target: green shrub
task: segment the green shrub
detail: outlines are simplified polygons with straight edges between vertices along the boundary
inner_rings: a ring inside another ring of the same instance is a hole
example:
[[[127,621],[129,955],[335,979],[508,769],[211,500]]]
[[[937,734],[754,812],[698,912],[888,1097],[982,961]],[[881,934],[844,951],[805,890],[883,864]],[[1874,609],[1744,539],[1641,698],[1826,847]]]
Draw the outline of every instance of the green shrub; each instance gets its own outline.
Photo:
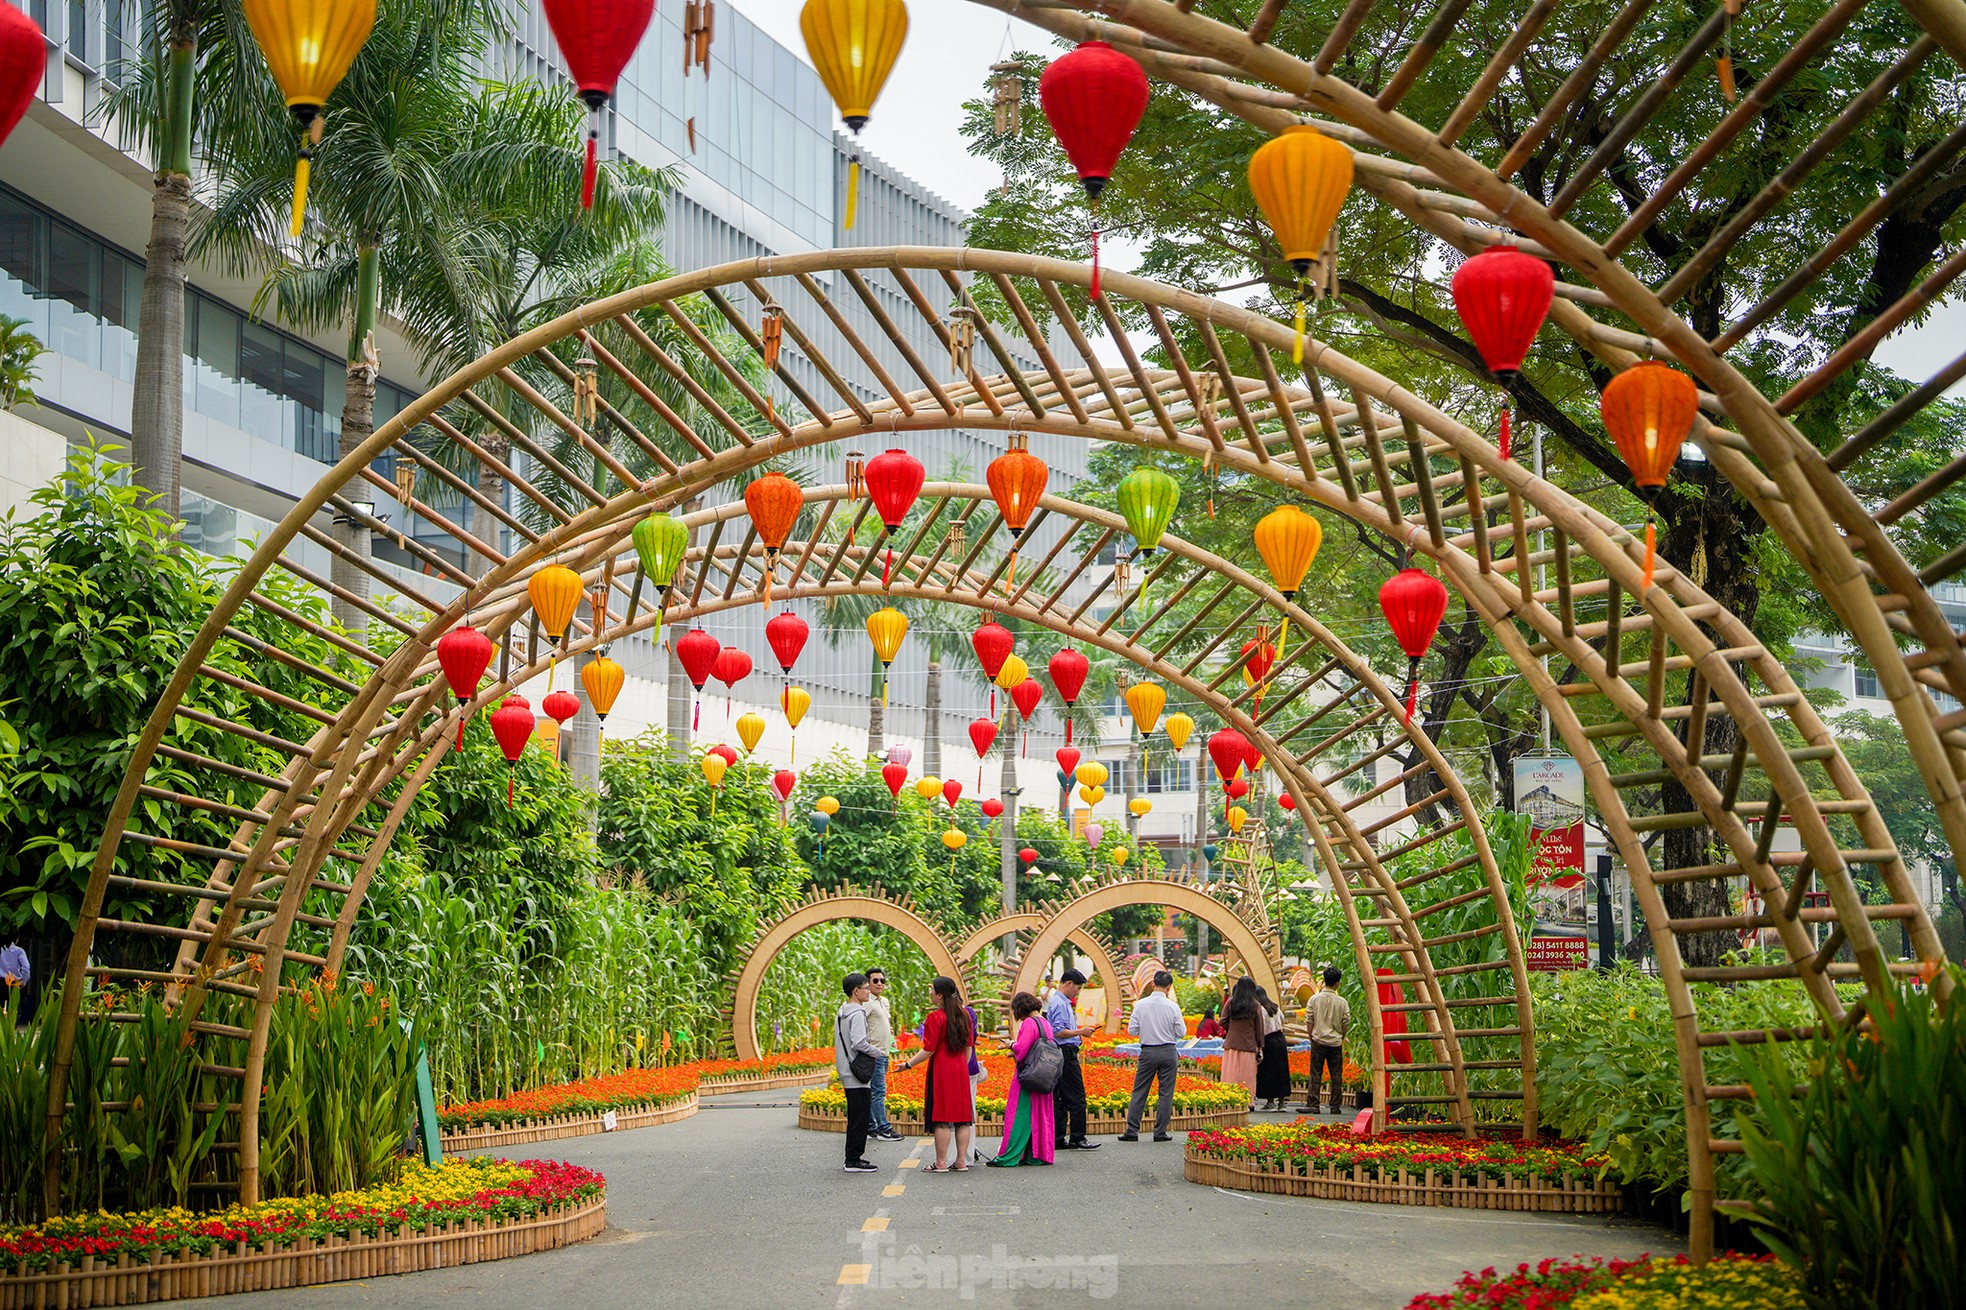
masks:
[[[1955,969],[1950,998],[1941,1001],[1932,990],[1907,988],[1881,1007],[1871,1006],[1869,1032],[1848,1024],[1831,1040],[1815,1043],[1801,1080],[1791,1058],[1765,1048],[1753,1053],[1744,1074],[1757,1099],[1739,1118],[1745,1173],[1760,1202],[1728,1207],[1755,1226],[1769,1248],[1802,1271],[1806,1298],[1818,1310],[1877,1310],[1958,1304],[1962,1271],[1961,1228],[1966,1225],[1966,1002],[1960,1001],[1961,974]]]

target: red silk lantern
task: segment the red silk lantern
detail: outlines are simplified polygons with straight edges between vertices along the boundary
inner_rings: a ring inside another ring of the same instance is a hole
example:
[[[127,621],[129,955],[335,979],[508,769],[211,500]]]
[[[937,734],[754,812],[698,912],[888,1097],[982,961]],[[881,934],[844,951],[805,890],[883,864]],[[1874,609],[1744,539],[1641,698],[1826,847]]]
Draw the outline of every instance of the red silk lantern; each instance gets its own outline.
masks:
[[[489,638],[469,624],[464,624],[448,633],[436,643],[436,652],[443,675],[460,707],[466,707],[474,697],[495,651],[495,646]],[[457,746],[461,750],[463,746],[466,716],[460,715]]]
[[[898,800],[899,793],[906,781],[908,772],[906,765],[895,763],[888,763],[881,768],[881,776],[893,796]]]
[[[1246,657],[1243,669],[1246,682],[1253,684],[1265,681],[1275,663],[1277,656],[1276,647],[1267,641],[1253,638],[1242,645],[1241,652]]]
[[[1025,847],[1019,850],[1019,858],[1026,866],[1035,864],[1040,857],[1040,853],[1034,848],[1030,847]]]
[[[726,744],[720,744],[709,749],[705,754],[720,756],[726,761],[728,767],[735,767],[738,761],[738,753],[736,749]]]
[[[981,803],[981,809],[986,818],[993,820],[1001,816],[1005,808],[1002,801],[996,798],[988,798]]]
[[[959,781],[949,778],[942,783],[942,795],[947,805],[953,808],[957,804],[963,789]]]
[[[1254,742],[1246,742],[1245,762],[1249,773],[1253,776],[1260,772],[1262,767],[1262,758],[1260,752]]]
[[[987,754],[999,733],[995,721],[980,717],[968,724],[968,734],[979,758]]]
[[[987,677],[994,683],[1008,657],[1014,652],[1015,635],[993,619],[978,628],[972,635],[972,646]]]
[[[42,31],[32,18],[13,6],[0,7],[0,142],[4,142],[24,116],[42,82],[47,70],[47,48]]]
[[[783,672],[788,678],[809,637],[809,624],[797,614],[787,611],[774,616],[764,625],[767,640]]]
[[[490,716],[490,726],[508,764],[508,809],[514,804],[514,783],[516,766],[534,730],[536,720],[529,702],[525,697],[514,694],[505,697],[498,708]]]
[[[1077,749],[1069,747],[1059,748],[1055,755],[1060,772],[1068,776],[1074,775],[1082,754]]]
[[[1456,309],[1490,372],[1505,389],[1513,382],[1548,315],[1553,299],[1554,275],[1549,264],[1504,244],[1485,250],[1463,263],[1452,276],[1451,289]],[[1499,450],[1504,460],[1511,458],[1510,411],[1505,402],[1500,421]]]
[[[614,93],[619,76],[643,38],[655,8],[655,0],[544,0],[544,13],[575,82],[580,97],[590,108],[590,126],[582,188],[582,207],[592,208],[598,165],[598,142],[601,110]]]
[[[754,665],[750,654],[734,646],[725,646],[720,649],[712,665],[712,675],[729,689],[734,689],[735,684],[749,675]]]
[[[1211,735],[1207,743],[1208,752],[1222,781],[1227,784],[1247,764],[1251,751],[1250,743],[1241,733],[1232,728],[1224,728]]]
[[[792,771],[788,769],[775,772],[771,780],[771,784],[774,790],[780,797],[782,803],[788,800],[797,783],[797,775]]]
[[[1294,811],[1297,803],[1291,793],[1284,791],[1277,797],[1279,806],[1286,811]]]
[[[1028,722],[1041,700],[1043,693],[1043,686],[1036,678],[1028,678],[1011,690],[1010,696],[1024,720]]]
[[[1246,778],[1239,776],[1228,781],[1225,786],[1225,793],[1231,800],[1239,800],[1249,793],[1250,786]]]
[[[674,641],[674,650],[698,696],[692,719],[692,731],[700,725],[700,695],[711,674],[722,648],[718,641],[700,628],[695,628]]]
[[[1418,569],[1407,568],[1394,575],[1380,589],[1379,600],[1388,623],[1409,660],[1409,682],[1405,713],[1407,722],[1411,721],[1417,705],[1418,670],[1436,635],[1448,603],[1447,589],[1440,580]]]
[[[892,448],[866,462],[863,475],[868,497],[889,536],[898,531],[925,483],[925,469],[921,462],[905,450]],[[883,587],[887,585],[891,577],[892,541],[888,543],[883,573]]]
[[[1089,673],[1090,664],[1086,656],[1068,646],[1056,653],[1048,662],[1048,671],[1055,689],[1067,707],[1066,722],[1066,740],[1069,745],[1072,738],[1072,720],[1069,713],[1083,687]]]
[[[1095,224],[1092,236],[1093,271],[1089,294],[1096,299],[1101,295],[1098,254],[1098,201],[1118,159],[1139,125],[1149,98],[1149,84],[1142,67],[1103,41],[1087,41],[1050,64],[1040,78],[1040,103],[1058,139],[1078,173],[1092,206]]]
[[[562,689],[548,693],[542,701],[541,708],[546,715],[562,726],[578,714],[581,702],[573,692]]]
[[[1698,390],[1691,377],[1657,361],[1643,361],[1614,377],[1601,394],[1601,411],[1606,428],[1613,437],[1647,507],[1646,544],[1643,584],[1648,589],[1652,584],[1656,554],[1656,495],[1664,485],[1698,413]]]

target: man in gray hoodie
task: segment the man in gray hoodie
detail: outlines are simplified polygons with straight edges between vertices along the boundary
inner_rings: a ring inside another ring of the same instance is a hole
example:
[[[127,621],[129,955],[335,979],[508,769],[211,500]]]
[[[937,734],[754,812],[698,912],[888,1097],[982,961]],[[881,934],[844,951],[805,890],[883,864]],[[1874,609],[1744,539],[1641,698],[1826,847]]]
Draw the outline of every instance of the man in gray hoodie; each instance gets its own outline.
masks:
[[[852,1062],[857,1054],[877,1060],[883,1054],[870,1039],[865,1008],[870,992],[868,976],[856,971],[843,977],[842,986],[846,998],[837,1013],[835,1025],[835,1047],[836,1067],[847,1101],[847,1124],[844,1171],[855,1173],[879,1172],[879,1167],[864,1157],[871,1120],[871,1081],[854,1076]]]

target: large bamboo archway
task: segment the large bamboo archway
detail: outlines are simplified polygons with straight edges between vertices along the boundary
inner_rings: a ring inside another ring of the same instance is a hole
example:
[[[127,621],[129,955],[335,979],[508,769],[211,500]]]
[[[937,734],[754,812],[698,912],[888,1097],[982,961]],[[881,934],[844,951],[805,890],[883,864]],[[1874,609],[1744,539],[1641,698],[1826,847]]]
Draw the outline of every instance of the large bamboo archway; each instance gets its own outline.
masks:
[[[141,737],[98,853],[69,970],[49,1104],[62,1105],[84,979],[132,976],[88,959],[95,934],[136,930],[100,916],[120,847],[137,842],[181,856],[185,881],[152,889],[190,903],[175,981],[195,1007],[212,988],[244,989],[255,998],[241,1117],[255,1118],[270,1009],[286,967],[328,963],[290,940],[296,926],[331,925],[338,952],[351,900],[440,751],[451,707],[434,680],[433,642],[465,612],[498,640],[522,626],[525,577],[547,559],[579,568],[606,598],[572,643],[582,650],[656,622],[623,561],[628,527],[651,507],[682,503],[783,453],[938,428],[1060,434],[1201,460],[1333,511],[1426,557],[1491,628],[1585,773],[1655,931],[1685,1076],[1696,1205],[1711,1180],[1701,1049],[1744,1035],[1703,1031],[1688,984],[1742,971],[1682,968],[1676,937],[1736,927],[1773,928],[1788,959],[1762,973],[1797,978],[1827,1016],[1843,1012],[1832,984],[1847,975],[1876,988],[1890,975],[1872,920],[1903,919],[1922,959],[1940,950],[1880,815],[1782,664],[1689,578],[1668,566],[1645,589],[1631,532],[1495,453],[1490,443],[1405,389],[1314,340],[1300,380],[1284,381],[1290,330],[1243,309],[1110,272],[1096,309],[1123,361],[1093,351],[1065,298],[1088,281],[1081,266],[984,251],[858,250],[752,261],[686,274],[583,308],[504,346],[423,395],[342,461],[261,543],[191,647]],[[1002,522],[970,489],[944,487],[899,553],[892,594],[988,605],[1138,662],[1252,736],[1299,802],[1319,858],[1353,919],[1361,971],[1392,955],[1437,1048],[1427,1066],[1449,1075],[1449,1112],[1471,1120],[1466,1058],[1433,954],[1465,934],[1427,932],[1431,915],[1501,891],[1483,829],[1456,776],[1363,663],[1244,570],[1172,549],[1140,580],[1160,599],[1152,612],[1094,622],[1023,572],[1016,588],[986,558]],[[496,532],[474,533],[422,485],[401,498],[464,545],[467,563],[424,549],[429,569],[459,590],[437,596],[344,550],[397,600],[347,600],[403,639],[387,657],[311,623],[262,589],[280,576],[324,584],[289,548],[338,544],[317,520],[334,513],[376,527],[355,505],[355,485],[401,490],[369,466],[385,453],[415,464]],[[296,703],[221,666],[246,645],[229,620],[249,602],[333,643],[362,678],[296,661],[329,708]],[[730,296],[777,300],[785,335],[840,396],[832,410],[781,366],[777,379],[811,417],[782,415],[691,317],[702,302],[753,350],[760,340]],[[867,512],[828,492],[810,536],[781,560],[779,596],[879,590],[873,551],[828,538],[828,523]],[[702,521],[710,536],[669,598],[670,618],[748,603],[765,565],[750,531],[726,549],[727,506]],[[216,722],[271,762],[257,770],[163,742],[194,679],[246,693],[241,719]],[[976,353],[1004,370],[949,378],[905,346],[894,315],[917,315],[947,342],[946,307],[971,307],[982,283],[1006,310],[982,322]],[[1292,654],[1262,705],[1227,691],[1237,667],[1220,650],[1228,632],[1268,609],[1292,625]],[[1673,919],[1663,909],[1661,882],[1740,877],[1766,901],[1766,914]],[[572,367],[556,350],[596,358],[613,394],[639,401],[664,429],[658,442],[615,402],[602,402],[615,445],[570,416]],[[129,826],[138,800],[225,815],[239,824],[228,846],[189,848]],[[1120,530],[1117,520],[1048,499],[1042,513],[1075,519],[1040,568],[1077,579]],[[1479,1038],[1518,1043],[1511,1066],[1534,1062],[1515,928],[1496,907],[1508,959],[1468,966],[1511,974],[1512,993],[1458,1003],[1513,1007],[1518,1017]],[[1405,769],[1370,794],[1405,786],[1401,812],[1362,828],[1336,796],[1347,779],[1391,756]],[[1654,869],[1647,833],[1710,826],[1729,855],[1724,864]],[[484,485],[510,481],[531,516],[517,515],[441,467],[422,446],[433,432],[469,454]],[[853,353],[892,385],[886,398],[863,400],[827,359]],[[1684,745],[1713,717],[1737,724],[1739,748],[1718,762]],[[1121,326],[1121,312],[1150,324],[1167,367],[1147,367]],[[1877,866],[1894,903],[1865,907],[1848,873],[1858,862]],[[928,535],[953,505],[970,529],[963,558]],[[1032,306],[1051,307],[1080,358],[1061,362]],[[532,672],[522,654],[499,669],[480,706]],[[712,396],[678,354],[688,347],[727,385]],[[1689,808],[1659,813],[1657,783],[1683,787]],[[242,1180],[256,1178],[256,1134],[241,1132]],[[705,431],[692,429],[664,395],[692,397]],[[1827,911],[1799,907],[1812,877],[1831,893]],[[1477,868],[1479,886],[1449,895],[1442,880]],[[1834,945],[1819,949],[1806,925],[1834,923]],[[491,449],[458,425],[469,418],[497,436]],[[1554,564],[1556,587],[1534,584],[1538,558]],[[161,758],[175,785],[154,786],[146,775]],[[1415,815],[1446,815],[1408,838]],[[1540,558],[1529,546],[1539,531],[1555,541]],[[1255,376],[1236,377],[1230,358],[1250,359]],[[1384,730],[1362,756],[1347,747]]]

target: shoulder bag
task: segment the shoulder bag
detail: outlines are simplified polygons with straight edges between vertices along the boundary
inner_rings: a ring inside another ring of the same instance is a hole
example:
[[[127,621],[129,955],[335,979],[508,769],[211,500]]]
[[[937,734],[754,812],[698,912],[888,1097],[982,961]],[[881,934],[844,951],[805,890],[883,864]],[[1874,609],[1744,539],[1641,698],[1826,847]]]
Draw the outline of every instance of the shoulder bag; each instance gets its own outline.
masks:
[[[1047,1095],[1053,1092],[1061,1077],[1064,1063],[1063,1050],[1042,1026],[1037,1038],[1017,1064],[1017,1078],[1022,1089],[1036,1095]]]
[[[848,1046],[848,1040],[843,1025],[845,1016],[836,1016],[836,1029],[840,1029],[840,1045],[848,1051],[848,1069],[854,1079],[864,1084],[870,1084],[877,1070],[877,1061],[874,1055],[865,1051],[857,1051]]]

